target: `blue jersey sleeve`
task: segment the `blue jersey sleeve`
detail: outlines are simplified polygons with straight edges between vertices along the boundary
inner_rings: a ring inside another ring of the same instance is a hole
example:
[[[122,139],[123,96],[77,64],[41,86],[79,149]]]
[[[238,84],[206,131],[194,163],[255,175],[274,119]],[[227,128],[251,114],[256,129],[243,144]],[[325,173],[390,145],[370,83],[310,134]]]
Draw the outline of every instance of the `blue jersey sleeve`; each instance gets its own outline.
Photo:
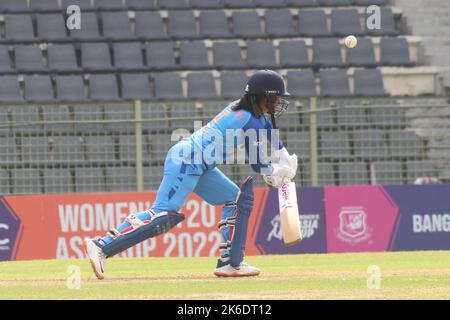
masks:
[[[278,148],[278,150],[283,149],[283,144],[276,133],[273,132],[273,128],[269,120],[265,117],[258,119],[252,116],[248,120],[242,129],[245,131],[251,129],[255,130],[256,134],[256,141],[251,141],[252,135],[246,136],[245,141],[245,148],[248,155],[252,146],[256,147],[256,163],[250,164],[254,172],[260,173],[264,169],[269,170],[270,164],[267,160],[264,153],[263,149],[261,147],[264,140],[268,140],[272,148]]]

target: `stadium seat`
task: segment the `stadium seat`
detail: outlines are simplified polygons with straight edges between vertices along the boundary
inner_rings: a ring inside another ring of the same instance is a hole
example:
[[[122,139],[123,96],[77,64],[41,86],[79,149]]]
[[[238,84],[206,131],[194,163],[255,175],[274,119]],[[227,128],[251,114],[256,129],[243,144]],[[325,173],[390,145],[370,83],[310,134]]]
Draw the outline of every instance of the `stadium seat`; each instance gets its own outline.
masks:
[[[208,52],[204,42],[202,41],[195,41],[193,42],[185,42],[181,43],[180,48],[180,64],[183,68],[188,69],[202,69],[209,68],[208,57]]]
[[[109,71],[113,69],[111,62],[111,58],[109,48],[107,43],[81,43],[81,60],[83,69],[88,72],[94,71]]]
[[[116,76],[113,74],[91,74],[89,81],[89,98],[93,100],[99,101],[118,100],[119,98],[119,93],[118,89]]]
[[[50,77],[47,75],[34,75],[30,76],[26,76],[25,79],[24,92],[26,100],[32,102],[51,102],[55,100],[53,90],[53,88]]]
[[[354,151],[355,157],[360,158],[366,160],[371,160],[382,159],[387,156],[387,146],[385,140],[384,134],[382,130],[372,129],[370,130],[357,130],[353,132],[353,141]]]
[[[54,72],[77,72],[82,69],[78,67],[77,62],[75,50],[72,44],[56,44],[48,46],[47,53],[48,67],[49,71]]]
[[[373,36],[395,36],[399,34],[398,30],[396,29],[394,17],[393,13],[391,8],[386,7],[382,7],[384,8],[381,8],[381,28],[379,29],[373,28],[375,29],[369,29],[367,22],[365,27],[366,29],[366,33]],[[367,13],[367,17],[368,17],[373,14],[371,13]]]
[[[136,137],[133,135],[120,135],[119,138],[119,160],[123,162],[131,162],[135,163],[136,161]],[[145,149],[147,148],[142,148]]]
[[[279,44],[280,63],[281,67],[287,68],[298,67],[309,67],[310,65],[308,55],[308,50],[306,45],[303,40],[292,40],[290,41],[280,41]]]
[[[321,6],[346,6],[350,5],[350,4],[349,0],[316,0],[318,5]]]
[[[121,74],[120,77],[121,81],[122,93],[122,98],[129,100],[137,100],[135,99],[143,100],[147,100],[153,98],[150,89],[150,84],[148,76],[145,74]]]
[[[287,5],[293,7],[312,7],[317,6],[316,1],[317,0],[286,0]]]
[[[394,130],[390,130],[389,133],[390,154],[392,157],[411,158],[419,158],[424,156],[424,153],[422,152],[418,138],[415,132],[413,131]]]
[[[4,0],[0,1],[0,12],[3,13],[20,13],[29,12],[30,10],[27,5],[27,1],[25,0]]]
[[[76,167],[75,170],[75,189],[77,193],[90,192],[101,192],[106,189],[104,173],[101,167],[88,168],[84,168]]]
[[[165,73],[158,73],[154,75],[154,80],[155,94],[156,98],[161,99],[183,99],[184,97],[182,87],[181,79],[179,73],[175,72],[167,72]]]
[[[143,118],[142,127],[145,133],[152,133],[156,131],[165,130],[169,129],[168,112],[168,107],[165,103],[159,104],[152,103],[150,104],[146,103],[142,103],[142,120]]]
[[[132,167],[109,167],[109,166],[105,168],[106,185],[108,192],[129,192],[137,190],[136,173],[136,168]]]
[[[114,162],[115,160],[114,142],[111,136],[85,136],[86,157],[87,162]]]
[[[137,11],[144,10],[152,10],[157,8],[156,4],[154,0],[148,1],[150,0],[126,0],[126,5],[128,9],[129,10],[133,10]]]
[[[103,106],[96,104],[86,105],[77,105],[73,106],[74,121],[75,123],[74,129],[79,132],[97,133],[104,132],[104,127]],[[85,122],[87,121],[96,121],[94,122]]]
[[[43,105],[42,108],[42,114],[44,125],[44,130],[53,134],[58,133],[58,134],[72,132],[73,130],[73,121],[71,118],[71,114],[68,105]],[[59,78],[59,76],[56,77]]]
[[[215,85],[215,81],[212,74],[209,72],[205,72],[203,73],[189,73],[187,77],[188,87],[188,98],[195,99],[214,99],[218,98],[216,91]]]
[[[70,35],[71,39],[82,41],[100,40],[101,39],[97,17],[96,13],[90,12],[86,12],[82,11],[80,16],[82,23],[82,28],[79,29],[69,30]]]
[[[407,181],[409,184],[413,184],[417,178],[422,177],[437,177],[438,174],[436,166],[432,161],[426,160],[407,160],[406,163],[407,177]]]
[[[216,9],[221,8],[220,0],[190,0],[190,5],[195,9]]]
[[[346,48],[346,63],[348,66],[365,67],[374,67],[378,65],[378,63],[375,58],[374,47],[371,39],[365,38],[360,38],[356,47],[354,48]]]
[[[218,69],[233,69],[244,68],[245,65],[242,59],[240,46],[239,46],[238,42],[232,41],[234,42],[215,42],[213,48],[214,66]]]
[[[155,164],[155,162],[159,164],[163,162],[167,156],[167,152],[172,145],[175,143],[171,141],[171,134],[153,134],[148,136],[148,143],[150,152],[149,153],[150,155],[149,160]]]
[[[0,102],[6,103],[17,102],[23,102],[23,98],[20,89],[19,83],[16,75],[3,75],[1,76],[0,77]]]
[[[179,67],[175,63],[175,61],[172,42],[151,42],[146,44],[145,49],[146,47],[146,62],[148,67],[155,70],[175,69]]]
[[[123,104],[116,104],[108,106],[104,111],[105,117],[105,128],[107,132],[111,132],[130,133],[135,131],[135,124],[134,122],[135,118],[134,103],[125,103]],[[119,120],[121,122],[116,122]]]
[[[409,46],[407,40],[404,38],[382,38],[380,43],[381,49],[381,64],[387,66],[411,66],[415,64],[410,60]]]
[[[288,89],[292,96],[305,98],[308,97],[312,97],[316,96],[316,87],[314,74],[311,69],[307,69],[303,70],[296,70],[288,71],[287,76],[287,85]]]
[[[192,11],[188,10],[183,10],[179,11],[176,10],[169,11],[168,17],[169,21],[168,22],[169,35],[175,39],[191,39],[198,38],[198,34],[197,34],[195,18]]]
[[[228,29],[228,24],[227,19],[223,11],[202,11],[200,17],[200,35],[205,38],[229,38],[232,36]]]
[[[54,162],[59,164],[68,163],[76,164],[77,163],[84,163],[85,159],[83,148],[84,141],[83,138],[76,136],[53,136],[51,140],[53,158]]]
[[[200,114],[194,103],[183,103],[181,104],[171,104],[170,109],[171,117],[179,119],[170,119],[170,129],[172,133],[174,138],[177,137],[176,131],[174,130],[185,129],[189,131],[189,132],[193,132],[194,128],[194,121],[197,119],[193,119]],[[184,134],[183,131],[180,135]],[[187,136],[190,134],[186,134]]]
[[[287,132],[286,141],[287,147],[291,153],[295,153],[300,160],[306,160],[310,159],[310,149],[311,145],[310,138],[310,134],[306,132]],[[296,125],[298,126],[298,117],[297,121]]]
[[[11,73],[12,71],[10,59],[8,46],[4,45],[0,45],[0,72],[3,74],[7,73]]]
[[[323,39],[314,39],[313,44],[313,60],[312,62],[315,67],[323,68],[326,67],[340,67],[344,65],[342,61],[341,51],[341,47],[337,38],[327,38]]]
[[[393,161],[377,161],[373,163],[374,170],[377,184],[393,185],[396,184],[403,184],[401,162]]]
[[[327,23],[327,19],[324,10],[299,10],[299,35],[307,37],[315,37],[330,36],[331,34],[328,28]]]
[[[4,165],[13,164],[17,164],[19,161],[19,150],[18,146],[14,137],[3,137],[0,141],[0,164]]]
[[[42,194],[42,188],[40,174],[39,170],[30,168],[28,169],[11,169],[11,177],[13,188],[13,194]]]
[[[133,39],[131,32],[131,24],[130,19],[128,15],[128,12],[124,11],[118,12],[102,12],[101,15],[102,17],[103,35],[106,39],[115,41],[116,40],[128,40]]]
[[[406,120],[403,114],[404,110],[401,108],[391,107],[393,108],[387,108],[369,109],[369,118],[372,125],[379,127],[388,127],[386,128],[395,127],[400,127],[405,126]]]
[[[32,11],[39,12],[58,12],[60,11],[59,4],[58,0],[31,0],[30,3],[30,7]]]
[[[62,10],[65,11],[69,6],[74,5],[78,6],[81,10],[81,12],[86,11],[92,10],[91,1],[89,0],[62,0]]]
[[[221,71],[221,97],[228,99],[238,99],[243,95],[246,84],[248,80],[248,77],[244,71]]]
[[[289,9],[274,9],[270,10],[266,10],[265,15],[265,23],[266,27],[265,32],[269,37],[274,37],[293,36],[297,34],[297,33],[294,29],[293,17]],[[271,3],[276,4],[278,3],[275,1],[270,1]]]
[[[18,133],[22,134],[26,132],[29,133],[34,134],[41,131],[42,127],[40,118],[39,113],[39,107],[32,105],[18,105],[11,108],[11,122],[16,125],[12,127],[13,133]],[[20,123],[24,125],[17,125]]]
[[[66,168],[46,168],[43,169],[44,185],[44,189],[46,194],[52,194],[59,193],[57,194],[66,193],[73,193],[75,190],[70,170]]]
[[[384,90],[383,78],[380,69],[362,69],[360,70],[355,70],[354,79],[354,83],[355,95],[360,96],[372,97],[379,96],[388,96],[388,93]]]
[[[369,126],[366,111],[363,109],[342,109],[338,107],[337,112],[337,120],[340,127],[347,129],[351,128],[352,129],[364,129]]]
[[[190,8],[186,0],[159,0],[158,3],[160,9],[167,10],[186,9]]]
[[[65,22],[61,14],[36,14],[37,26],[37,30],[38,38],[42,41],[48,42],[55,41],[60,41],[67,40],[66,27]]]
[[[332,12],[331,21],[332,21],[331,25],[331,29],[332,33],[336,36],[344,36],[353,35],[358,36],[364,33],[361,28],[360,18],[357,9],[334,9]]]
[[[85,101],[87,98],[84,84],[82,76],[74,75],[59,75],[55,77],[56,85],[57,100],[62,102],[79,101]]]
[[[125,43],[113,43],[114,66],[120,71],[145,71],[142,52],[141,48],[141,44],[137,42],[129,42]]]
[[[10,124],[8,113],[9,115],[9,110],[6,108],[0,108],[0,123],[2,124],[0,127],[0,135],[5,135],[9,134],[10,130]],[[0,87],[0,95],[1,93],[1,85]],[[0,75],[0,81],[2,80]]]
[[[221,4],[226,8],[252,8],[253,6],[253,4],[251,2],[251,0],[221,0]]]
[[[320,70],[320,79],[321,97],[346,97],[351,96],[348,78],[345,70]]]
[[[320,136],[320,157],[335,160],[347,159],[351,157],[351,153],[350,148],[349,139],[348,135],[344,132],[322,132]]]
[[[271,41],[248,41],[247,44],[247,61],[249,66],[253,68],[273,68],[277,66],[276,60],[275,49]]]
[[[385,1],[386,0],[351,0],[352,4],[359,6],[363,6],[376,5],[380,6],[384,5]]]
[[[318,182],[319,186],[331,185],[335,185],[335,177],[333,165],[330,163],[318,163],[317,167],[318,169]],[[310,163],[309,163],[304,162],[302,166],[303,171],[302,174],[303,179],[309,186],[311,183],[311,172]]]
[[[104,10],[102,11],[109,10],[114,11],[118,10],[122,10],[124,9],[123,2],[122,0],[95,0],[95,8],[99,10]]]
[[[233,29],[233,33],[236,37],[241,38],[251,38],[262,37],[263,35],[261,30],[260,21],[259,17],[256,11],[234,11],[232,15],[233,24],[232,22]]]
[[[23,136],[21,139],[22,163],[31,164],[40,164],[47,163],[51,160],[50,151],[49,138],[44,136],[45,137],[33,136]]]
[[[28,45],[15,45],[15,67],[17,71],[22,72],[44,72],[47,70],[44,63],[41,50],[38,46]]]
[[[339,180],[339,185],[365,185],[369,184],[369,174],[367,164],[363,162],[347,163],[342,162],[338,164]]]
[[[8,41],[26,42],[35,41],[35,39],[32,22],[31,15],[6,15],[4,18],[4,25],[5,39]]]
[[[163,177],[163,167],[161,166],[157,166],[151,165],[153,166],[144,166],[143,171],[145,172],[143,173],[144,179],[144,189],[147,190],[156,190],[158,189]]]
[[[10,194],[10,183],[9,172],[5,169],[0,169],[0,192],[2,195],[6,195]]]
[[[285,0],[253,0],[253,3],[257,6],[255,7],[268,8],[274,8],[285,7],[286,5],[286,4]]]
[[[164,29],[162,18],[158,12],[148,12],[146,11],[140,12],[139,11],[135,13],[135,31],[136,37],[142,40],[167,39],[167,35]]]

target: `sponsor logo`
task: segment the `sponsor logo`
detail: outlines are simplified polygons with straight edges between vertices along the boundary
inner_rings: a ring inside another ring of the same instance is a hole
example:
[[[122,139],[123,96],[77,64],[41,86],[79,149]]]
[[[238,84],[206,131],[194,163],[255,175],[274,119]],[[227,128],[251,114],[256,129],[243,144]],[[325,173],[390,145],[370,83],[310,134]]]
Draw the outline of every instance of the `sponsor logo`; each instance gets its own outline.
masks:
[[[301,215],[300,218],[301,229],[303,238],[304,239],[310,238],[314,236],[319,227],[319,221],[320,217],[319,214],[312,214],[308,215]],[[276,215],[271,221],[272,226],[272,230],[268,234],[266,241],[269,242],[275,239],[282,242],[282,235],[280,215]]]
[[[343,241],[350,244],[357,244],[367,240],[371,237],[372,232],[372,228],[369,228],[367,221],[367,215],[363,207],[343,207],[339,214],[339,229],[335,230],[338,238]]]
[[[2,235],[2,230],[9,230],[9,226],[7,224],[1,223],[0,224],[0,250],[4,251],[6,250],[10,250],[10,247],[8,246],[10,242],[10,239]]]
[[[446,232],[450,232],[450,214],[417,214],[412,215],[412,225],[414,233],[433,233]]]

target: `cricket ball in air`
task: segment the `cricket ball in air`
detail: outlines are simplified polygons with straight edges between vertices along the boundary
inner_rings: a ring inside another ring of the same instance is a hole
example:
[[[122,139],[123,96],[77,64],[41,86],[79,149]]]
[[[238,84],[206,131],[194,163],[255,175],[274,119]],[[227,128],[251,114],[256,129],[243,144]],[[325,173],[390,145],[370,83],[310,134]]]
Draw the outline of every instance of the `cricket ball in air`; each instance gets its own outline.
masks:
[[[351,35],[345,38],[345,41],[344,41],[347,48],[355,48],[357,45],[358,40],[357,39],[355,36]]]

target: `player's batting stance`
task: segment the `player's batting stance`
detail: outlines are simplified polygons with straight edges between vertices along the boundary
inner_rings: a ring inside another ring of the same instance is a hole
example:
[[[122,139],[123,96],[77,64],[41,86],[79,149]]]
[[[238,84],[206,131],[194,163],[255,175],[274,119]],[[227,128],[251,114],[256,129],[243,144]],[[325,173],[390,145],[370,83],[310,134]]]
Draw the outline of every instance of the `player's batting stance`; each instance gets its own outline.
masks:
[[[225,162],[228,157],[236,154],[239,146],[245,146],[247,154],[254,152],[252,148],[256,146],[256,159],[250,163],[253,170],[263,175],[265,182],[277,188],[295,176],[297,168],[297,159],[295,155],[290,155],[278,138],[273,142],[271,131],[273,126],[265,114],[270,115],[272,121],[287,109],[288,102],[280,98],[290,96],[285,89],[284,81],[278,73],[268,70],[262,70],[254,73],[248,82],[244,95],[241,99],[231,103],[225,109],[206,125],[170,148],[164,164],[164,176],[158,190],[155,202],[151,208],[143,212],[129,215],[117,229],[110,230],[103,238],[87,239],[85,244],[87,253],[96,276],[100,279],[104,279],[106,258],[111,257],[147,239],[166,232],[184,219],[184,215],[178,212],[192,191],[212,205],[223,205],[222,218],[218,225],[222,235],[221,253],[214,274],[226,277],[255,276],[259,274],[260,270],[243,262],[248,222],[253,206],[253,179],[249,176],[240,188],[220,171],[215,165]],[[278,151],[280,160],[276,163],[268,163],[261,149],[261,143],[267,139],[274,149]],[[242,132],[245,139],[228,141],[226,137],[230,130]],[[246,134],[252,130],[257,134]],[[222,160],[218,161],[217,154]]]

